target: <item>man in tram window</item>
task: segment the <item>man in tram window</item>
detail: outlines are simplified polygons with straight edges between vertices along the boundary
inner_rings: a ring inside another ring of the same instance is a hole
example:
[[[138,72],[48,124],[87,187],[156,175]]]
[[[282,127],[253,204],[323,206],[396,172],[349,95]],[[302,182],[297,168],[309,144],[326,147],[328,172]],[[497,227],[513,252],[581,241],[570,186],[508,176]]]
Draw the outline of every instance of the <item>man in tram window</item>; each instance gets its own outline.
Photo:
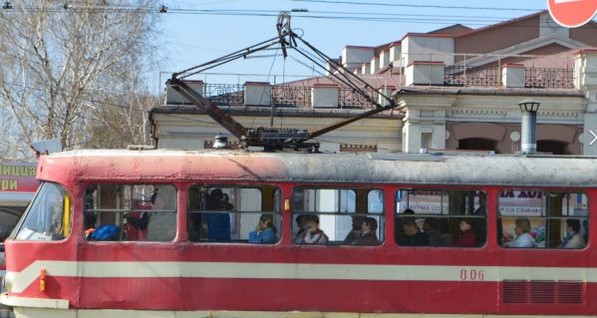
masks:
[[[442,231],[442,227],[438,219],[432,217],[430,218],[425,218],[424,229],[425,232],[428,236],[430,246],[435,246],[440,247],[451,246],[453,240],[450,234]]]
[[[208,240],[220,242],[223,241],[231,241],[231,232],[230,215],[227,213],[204,213],[202,217],[208,229]],[[207,197],[206,208],[210,211],[223,211],[232,210],[234,207],[228,202],[226,202],[226,198],[222,190],[218,188],[211,190],[211,192]]]
[[[479,191],[478,194],[478,203],[479,205],[473,212],[474,215],[486,215],[487,207],[487,200],[486,193],[482,191]]]
[[[397,215],[395,221],[395,241],[398,242],[403,241],[406,239],[404,235],[403,229],[404,223],[410,220],[414,221],[415,219],[414,217],[415,213],[413,209],[407,208],[402,213]]]
[[[316,215],[305,215],[306,229],[300,237],[295,240],[298,244],[326,244],[329,240],[327,236],[319,227],[319,217]]]
[[[428,236],[420,231],[418,225],[412,220],[406,220],[402,226],[403,234],[402,238],[398,242],[399,245],[406,246],[429,246],[429,240]]]
[[[144,202],[140,200],[133,200],[133,211],[127,213],[125,217],[126,221],[126,224],[124,224],[124,229],[126,233],[128,240],[137,241],[143,241],[147,239],[147,228],[149,221],[149,214],[146,210],[153,208],[148,202]]]
[[[300,214],[296,216],[295,220],[297,228],[296,232],[294,236],[294,242],[297,243],[301,243],[305,235],[307,215]]]
[[[506,243],[506,247],[523,248],[531,248],[537,246],[536,242],[532,235],[530,234],[531,230],[531,224],[529,219],[525,218],[520,218],[515,220],[515,230],[516,238],[512,241]],[[505,238],[507,241],[511,238],[507,237]]]
[[[566,223],[566,235],[564,238],[560,247],[562,248],[575,249],[581,249],[585,247],[586,243],[581,233],[580,234],[581,224],[578,219],[567,219],[565,223]]]
[[[353,244],[361,235],[361,225],[364,220],[365,222],[366,216],[360,215],[354,215],[356,216],[352,216],[352,228],[350,232],[347,235],[344,240],[344,244]]]

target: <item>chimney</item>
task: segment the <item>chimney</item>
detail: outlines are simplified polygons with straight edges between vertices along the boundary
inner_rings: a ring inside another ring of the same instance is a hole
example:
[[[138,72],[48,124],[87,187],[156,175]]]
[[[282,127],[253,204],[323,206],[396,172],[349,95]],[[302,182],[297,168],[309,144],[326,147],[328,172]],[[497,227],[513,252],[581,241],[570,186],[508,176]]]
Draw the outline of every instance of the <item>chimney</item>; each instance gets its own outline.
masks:
[[[537,121],[536,117],[540,102],[528,98],[519,102],[518,104],[522,113],[521,132],[521,153],[526,154],[531,154],[537,152],[537,144],[536,131]]]

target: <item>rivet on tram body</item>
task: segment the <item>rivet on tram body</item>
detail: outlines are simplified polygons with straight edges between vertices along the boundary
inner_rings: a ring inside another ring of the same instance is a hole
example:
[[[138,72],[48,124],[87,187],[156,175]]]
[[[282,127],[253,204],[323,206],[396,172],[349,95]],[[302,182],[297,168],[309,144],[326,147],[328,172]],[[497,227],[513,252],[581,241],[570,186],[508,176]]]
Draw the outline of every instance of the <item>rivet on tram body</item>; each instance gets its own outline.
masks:
[[[46,290],[46,270],[42,268],[40,271],[39,284],[39,290],[43,292],[44,291]]]

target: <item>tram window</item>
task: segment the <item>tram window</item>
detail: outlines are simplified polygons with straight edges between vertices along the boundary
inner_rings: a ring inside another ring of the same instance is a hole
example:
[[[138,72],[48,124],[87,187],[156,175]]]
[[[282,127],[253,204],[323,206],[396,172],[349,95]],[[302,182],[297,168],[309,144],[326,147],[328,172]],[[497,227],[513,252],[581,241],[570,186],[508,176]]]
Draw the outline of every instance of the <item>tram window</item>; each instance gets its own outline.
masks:
[[[242,243],[255,243],[272,244],[277,242],[281,236],[280,228],[281,224],[281,192],[277,187],[269,186],[249,187],[221,186],[195,186],[189,188],[188,227],[189,240],[193,242]]]
[[[72,211],[71,198],[62,186],[52,183],[43,183],[25,215],[16,227],[17,231],[15,238],[17,240],[44,240],[48,241],[65,239],[70,233],[72,226]]]
[[[407,190],[397,190],[396,198],[395,241],[402,246],[464,247],[480,247],[485,244],[487,235],[486,204],[486,192],[473,190],[418,189],[409,189]]]
[[[293,221],[293,239],[296,244],[326,244],[349,245],[379,245],[383,240],[383,202],[383,191],[378,189],[313,188],[296,188],[293,193],[292,202]]]
[[[87,240],[96,241],[172,241],[176,234],[176,188],[171,185],[154,184],[156,185],[144,184],[124,185],[118,184],[91,185],[87,190],[85,198],[84,229]]]
[[[554,192],[535,190],[520,190],[507,190],[500,192],[498,203],[499,210],[498,231],[498,242],[504,247],[549,248],[565,248],[580,249],[585,247],[588,240],[588,198],[584,193],[562,192]]]

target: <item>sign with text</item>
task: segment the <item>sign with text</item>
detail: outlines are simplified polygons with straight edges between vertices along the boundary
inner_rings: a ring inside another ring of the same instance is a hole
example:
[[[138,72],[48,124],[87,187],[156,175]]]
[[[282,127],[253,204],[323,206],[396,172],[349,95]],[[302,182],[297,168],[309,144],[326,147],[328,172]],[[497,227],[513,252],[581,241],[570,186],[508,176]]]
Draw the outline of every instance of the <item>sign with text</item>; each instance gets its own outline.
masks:
[[[39,184],[35,177],[36,175],[36,164],[32,163],[14,162],[0,162],[0,192],[36,192]]]
[[[597,0],[548,0],[547,2],[549,11],[552,18],[560,25],[564,27],[572,28],[580,27],[590,21],[597,13]]]

